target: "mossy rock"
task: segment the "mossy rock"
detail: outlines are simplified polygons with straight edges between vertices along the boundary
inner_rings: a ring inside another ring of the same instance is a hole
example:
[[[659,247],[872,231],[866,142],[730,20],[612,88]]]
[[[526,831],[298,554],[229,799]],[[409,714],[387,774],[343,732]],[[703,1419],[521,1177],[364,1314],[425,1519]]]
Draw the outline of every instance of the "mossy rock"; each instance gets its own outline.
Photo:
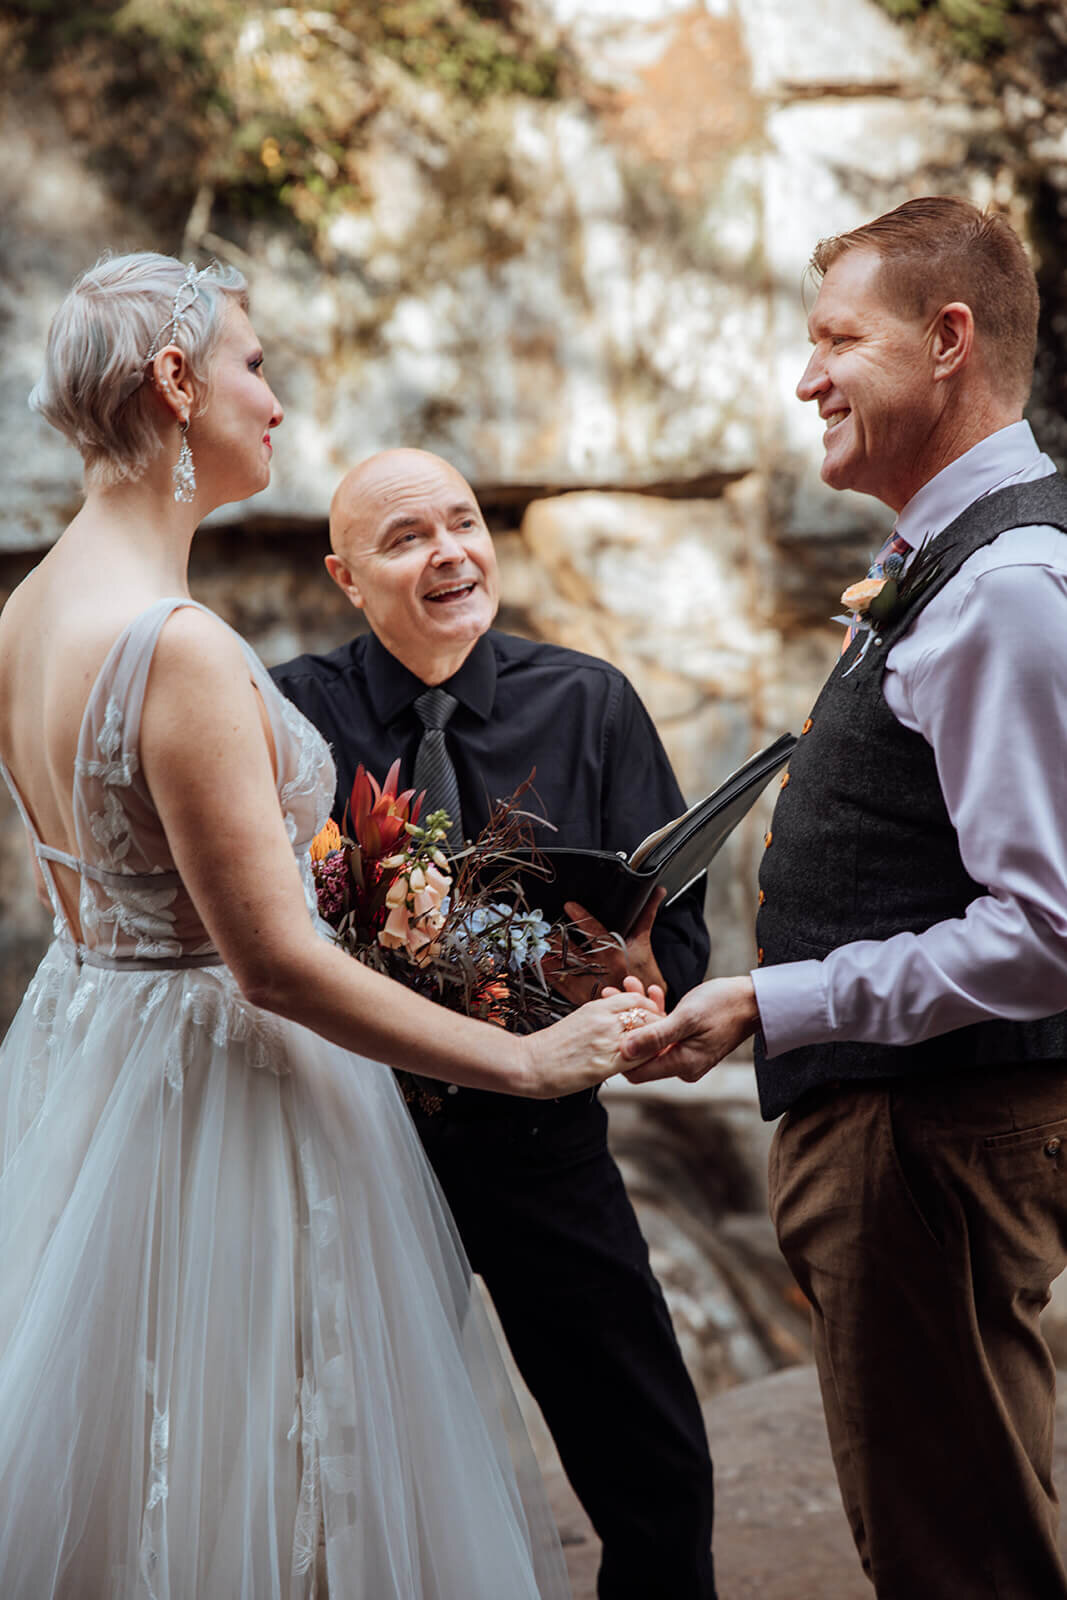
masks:
[[[556,99],[569,69],[563,52],[547,47],[528,26],[522,6],[510,0],[392,0],[369,6],[362,0],[322,0],[313,10],[231,0],[100,0],[72,9],[66,0],[0,0],[0,23],[7,45],[0,81],[34,76],[53,92],[90,158],[123,197],[163,222],[183,220],[197,191],[207,186],[226,219],[289,219],[317,245],[339,210],[362,204],[357,167],[372,121],[388,101],[387,76],[377,69],[386,61],[453,101],[475,107],[505,95]]]

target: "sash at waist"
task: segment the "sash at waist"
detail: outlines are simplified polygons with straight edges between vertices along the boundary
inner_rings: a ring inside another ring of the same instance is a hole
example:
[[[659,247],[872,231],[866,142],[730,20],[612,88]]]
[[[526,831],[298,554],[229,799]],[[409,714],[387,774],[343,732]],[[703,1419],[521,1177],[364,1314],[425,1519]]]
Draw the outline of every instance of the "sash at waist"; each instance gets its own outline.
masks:
[[[68,944],[64,941],[66,947],[77,965],[112,971],[157,972],[187,970],[224,965],[222,957],[215,951],[179,956],[147,957],[127,957],[111,956],[82,945]]]

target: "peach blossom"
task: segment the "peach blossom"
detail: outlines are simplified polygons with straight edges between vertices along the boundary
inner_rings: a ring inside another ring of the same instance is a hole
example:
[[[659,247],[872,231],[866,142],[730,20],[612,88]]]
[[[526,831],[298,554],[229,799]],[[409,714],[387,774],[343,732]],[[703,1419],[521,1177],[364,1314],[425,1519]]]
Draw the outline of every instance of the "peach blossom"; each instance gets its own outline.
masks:
[[[442,898],[451,891],[452,884],[451,876],[445,872],[439,871],[437,867],[431,864],[426,867],[425,874],[427,885]]]
[[[390,885],[386,893],[385,902],[387,906],[394,909],[406,905],[408,894],[408,878],[403,874],[399,874]]]
[[[383,927],[378,934],[379,944],[388,949],[402,948],[407,942],[410,929],[409,913],[404,903],[393,907]]]
[[[877,597],[886,582],[885,577],[864,579],[852,585],[843,592],[840,598],[842,604],[851,612],[861,614],[865,612],[873,599]]]

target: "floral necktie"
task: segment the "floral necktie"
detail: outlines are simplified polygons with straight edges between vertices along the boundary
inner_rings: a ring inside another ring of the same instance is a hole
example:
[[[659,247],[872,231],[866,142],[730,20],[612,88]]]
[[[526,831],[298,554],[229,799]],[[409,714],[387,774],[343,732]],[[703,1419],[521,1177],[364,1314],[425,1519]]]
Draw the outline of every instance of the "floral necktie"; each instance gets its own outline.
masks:
[[[866,575],[867,580],[883,580],[889,577],[898,577],[912,546],[894,529],[874,557]],[[860,610],[853,610],[850,615],[848,627],[842,646],[842,654],[856,637],[862,625]]]

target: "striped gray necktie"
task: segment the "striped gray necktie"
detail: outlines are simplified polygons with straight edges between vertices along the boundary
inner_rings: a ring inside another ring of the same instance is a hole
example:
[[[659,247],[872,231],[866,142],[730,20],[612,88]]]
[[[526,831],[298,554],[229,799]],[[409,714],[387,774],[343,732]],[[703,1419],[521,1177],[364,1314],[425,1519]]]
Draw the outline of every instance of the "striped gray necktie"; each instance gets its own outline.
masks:
[[[424,730],[415,758],[413,784],[416,791],[426,790],[426,797],[420,815],[424,818],[435,810],[446,810],[451,820],[447,836],[447,848],[454,852],[463,848],[462,820],[457,775],[446,746],[445,727],[457,706],[458,699],[440,687],[429,689],[415,700],[414,705]]]

